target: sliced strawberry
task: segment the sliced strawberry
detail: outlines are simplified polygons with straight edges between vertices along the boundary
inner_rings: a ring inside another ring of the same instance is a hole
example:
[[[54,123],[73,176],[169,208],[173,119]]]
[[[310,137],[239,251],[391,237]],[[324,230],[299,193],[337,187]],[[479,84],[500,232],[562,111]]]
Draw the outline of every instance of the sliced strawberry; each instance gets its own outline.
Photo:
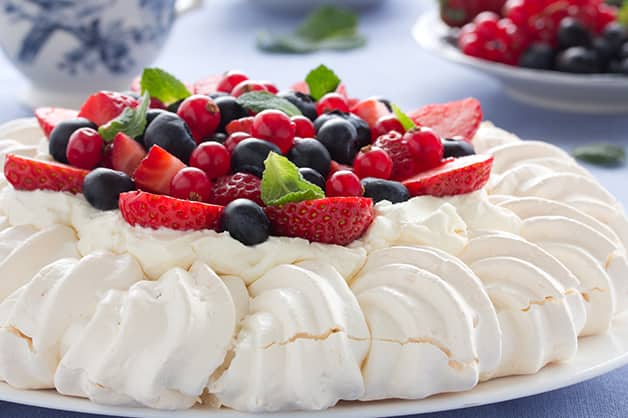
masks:
[[[453,138],[459,136],[471,141],[478,129],[483,118],[482,108],[480,102],[476,99],[472,98],[468,98],[463,100],[441,104],[434,104],[425,106],[415,111],[409,113],[410,118],[418,124],[432,129],[442,138]]]
[[[493,156],[487,155],[471,155],[452,160],[436,168],[419,174],[403,182],[408,189],[411,196],[428,195],[440,197],[443,196],[465,194],[478,190],[484,186],[488,181],[490,176],[493,160]]]
[[[83,117],[89,120],[99,126],[103,125],[119,116],[126,107],[136,107],[139,103],[135,98],[115,92],[101,91],[91,95],[83,105],[80,110],[79,117]]]
[[[310,93],[308,84],[304,81],[299,81],[290,86],[290,90],[294,91],[295,92],[299,92],[304,94],[308,94]]]
[[[134,174],[134,179],[138,188],[150,192],[162,194],[168,194],[170,190],[170,184],[172,179],[178,171],[179,171],[187,166],[173,155],[157,145],[153,145],[145,158],[141,160]]]
[[[211,202],[216,204],[225,206],[232,201],[241,198],[249,199],[263,206],[260,188],[261,182],[259,178],[253,175],[244,173],[236,173],[229,175],[220,177],[215,180],[213,188]]]
[[[326,198],[285,204],[278,206],[269,206],[264,209],[272,225],[274,234],[282,236],[297,237],[317,242],[340,245],[346,245],[361,237],[373,221],[374,215],[373,202],[370,198],[356,197],[330,197]]]
[[[226,125],[225,129],[227,134],[230,135],[236,132],[245,132],[250,134],[254,119],[255,118],[250,116],[242,118],[233,120]]]
[[[35,109],[35,115],[41,128],[46,136],[49,137],[51,132],[56,126],[59,123],[66,120],[76,118],[78,115],[78,111],[64,108],[46,107],[42,107]]]
[[[336,89],[336,93],[340,94],[341,95],[347,99],[349,99],[349,98],[346,86],[344,83],[340,83]]]
[[[133,191],[120,194],[119,201],[119,206],[122,216],[130,225],[156,229],[163,228],[168,228],[176,230],[190,230],[217,229],[220,217],[224,208],[222,206],[212,205],[194,201],[184,200],[162,195],[158,195],[140,191]]]
[[[13,154],[7,154],[5,159],[4,174],[7,180],[15,189],[28,191],[37,190],[46,190],[66,192],[77,194],[82,192],[83,181],[89,171],[54,162],[37,160]]]
[[[217,87],[223,77],[222,75],[211,75],[203,79],[196,81],[193,85],[193,94],[209,95],[209,94],[217,92]]]
[[[391,113],[384,103],[374,98],[369,98],[361,101],[354,105],[350,110],[350,111],[366,121],[371,129],[374,129],[378,120],[383,116],[389,115]]]
[[[121,132],[115,135],[111,155],[111,164],[114,169],[125,173],[132,177],[136,169],[147,154],[144,148],[136,140]]]

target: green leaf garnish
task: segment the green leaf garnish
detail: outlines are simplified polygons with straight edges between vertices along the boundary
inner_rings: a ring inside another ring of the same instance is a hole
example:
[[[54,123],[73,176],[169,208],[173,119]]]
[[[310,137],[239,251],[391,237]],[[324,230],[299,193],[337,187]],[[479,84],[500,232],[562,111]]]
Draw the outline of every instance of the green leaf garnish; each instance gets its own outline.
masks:
[[[191,94],[187,87],[179,80],[172,75],[161,69],[157,68],[145,68],[142,74],[141,81],[141,93],[148,92],[150,96],[159,100],[166,105],[168,105],[189,97]]]
[[[316,102],[326,94],[335,91],[342,80],[329,68],[324,65],[319,65],[318,67],[310,71],[306,77],[305,80],[309,88],[310,94]]]
[[[148,92],[144,92],[143,96],[138,106],[134,108],[130,107],[125,108],[123,112],[116,118],[106,124],[99,127],[98,131],[104,141],[108,143],[113,141],[117,133],[122,132],[131,137],[135,138],[143,134],[147,123],[146,117],[151,98]]]
[[[276,153],[271,152],[265,161],[265,168],[261,182],[261,198],[264,203],[269,206],[275,206],[295,202],[317,199],[326,197],[323,190],[318,186],[304,179],[299,172],[298,167],[286,158]]]
[[[392,104],[391,106],[396,117],[400,122],[406,131],[416,127],[416,125],[412,119],[399,108],[396,104]]]
[[[619,9],[618,13],[618,17],[617,20],[624,25],[628,25],[628,1],[624,1]]]
[[[576,159],[595,165],[605,166],[609,167],[618,166],[624,163],[626,157],[624,148],[613,144],[601,143],[579,146],[573,150],[572,154]]]
[[[294,116],[303,115],[297,107],[287,100],[265,91],[254,91],[243,94],[237,99],[238,103],[246,109],[250,110],[256,113],[258,113],[264,110],[273,109],[279,110],[285,113],[289,116]]]

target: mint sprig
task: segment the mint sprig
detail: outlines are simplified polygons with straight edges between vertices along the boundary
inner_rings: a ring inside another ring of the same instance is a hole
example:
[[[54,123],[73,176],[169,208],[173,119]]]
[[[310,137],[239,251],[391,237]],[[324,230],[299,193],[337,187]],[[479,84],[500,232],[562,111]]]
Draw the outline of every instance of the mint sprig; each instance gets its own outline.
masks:
[[[395,103],[391,105],[393,112],[402,125],[406,131],[416,127],[416,125],[412,119],[399,108]]]
[[[147,123],[146,117],[150,102],[150,96],[148,92],[145,92],[138,106],[134,108],[130,107],[125,108],[123,112],[118,117],[99,127],[98,131],[104,141],[108,143],[113,141],[117,133],[121,132],[124,133],[130,137],[135,138],[143,134]]]
[[[331,69],[322,64],[309,72],[305,79],[306,82],[309,88],[310,94],[315,101],[317,101],[325,95],[325,94],[336,91],[341,81],[339,77]]]
[[[302,115],[301,111],[293,104],[287,100],[280,97],[276,96],[269,92],[263,91],[255,91],[243,94],[237,98],[237,102],[243,107],[256,113],[266,110],[271,109],[279,110],[285,113],[289,116],[297,116]]]
[[[617,18],[618,22],[624,25],[628,25],[628,0],[624,0],[620,7],[619,6],[618,16]]]
[[[157,68],[147,68],[143,71],[140,84],[142,93],[149,92],[150,96],[159,100],[166,105],[168,105],[189,97],[191,94],[186,85],[172,75],[161,69]]]
[[[624,148],[613,144],[601,143],[595,143],[581,146],[576,148],[572,151],[572,155],[577,159],[586,162],[590,164],[610,167],[622,165],[625,161],[626,157]]]
[[[276,206],[288,203],[317,199],[326,197],[323,190],[318,186],[305,180],[299,172],[298,167],[286,158],[273,152],[271,152],[265,161],[265,168],[261,182],[261,198],[264,203],[269,206]]]

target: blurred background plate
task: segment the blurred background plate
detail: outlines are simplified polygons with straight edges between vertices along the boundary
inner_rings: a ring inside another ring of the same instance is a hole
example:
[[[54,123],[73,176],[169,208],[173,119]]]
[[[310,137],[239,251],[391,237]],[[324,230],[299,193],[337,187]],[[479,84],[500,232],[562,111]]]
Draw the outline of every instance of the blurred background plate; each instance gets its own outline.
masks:
[[[443,23],[436,11],[430,11],[420,17],[413,29],[413,35],[418,44],[429,51],[449,61],[478,70],[499,80],[505,92],[514,99],[528,104],[562,111],[592,113],[621,113],[628,112],[628,77],[613,75],[579,75],[547,71],[525,69],[479,59],[465,55],[448,41],[449,27]]]
[[[305,13],[324,5],[333,4],[331,5],[346,7],[357,10],[369,8],[381,3],[385,0],[336,0],[332,1],[328,0],[249,0],[249,3],[254,6],[274,13],[295,14]]]

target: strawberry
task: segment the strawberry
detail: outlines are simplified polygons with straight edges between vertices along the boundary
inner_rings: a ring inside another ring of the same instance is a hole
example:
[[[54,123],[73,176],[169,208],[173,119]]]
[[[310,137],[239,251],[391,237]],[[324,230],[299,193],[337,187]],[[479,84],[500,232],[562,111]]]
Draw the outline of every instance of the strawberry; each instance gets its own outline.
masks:
[[[378,119],[391,113],[384,103],[374,98],[369,98],[361,101],[354,105],[350,110],[350,111],[366,121],[371,129],[374,129]]]
[[[399,181],[406,179],[414,175],[419,172],[415,158],[416,150],[412,148],[412,143],[408,142],[408,138],[396,131],[392,131],[377,138],[373,145],[386,151],[393,161],[393,167],[390,179]]]
[[[200,80],[196,81],[193,85],[193,94],[208,95],[217,92],[217,88],[218,84],[222,79],[223,75],[212,75]]]
[[[225,130],[228,135],[238,132],[244,132],[250,134],[254,119],[255,118],[250,116],[242,118],[233,120],[226,125]]]
[[[188,230],[217,229],[220,217],[224,208],[220,206],[207,204],[199,202],[179,199],[168,196],[153,194],[141,191],[133,191],[120,194],[119,201],[119,206],[122,216],[130,225],[156,229],[163,228],[168,228],[176,230]]]
[[[346,245],[361,237],[372,222],[374,218],[373,202],[370,198],[358,197],[329,197],[325,198],[286,204],[278,206],[267,206],[265,210],[273,228],[274,234],[283,236],[303,238],[312,241],[330,244]]]
[[[304,81],[299,81],[290,86],[290,90],[294,91],[295,92],[299,92],[305,94],[309,94],[310,92],[308,84]]]
[[[216,204],[225,206],[232,201],[242,197],[253,201],[260,205],[263,205],[260,188],[261,180],[257,177],[253,175],[245,173],[237,173],[229,175],[223,176],[215,180],[212,195],[211,202]]]
[[[89,120],[99,126],[103,125],[119,116],[126,107],[137,107],[139,102],[134,98],[117,92],[101,91],[91,95],[86,101],[81,108],[78,116],[83,117]]]
[[[411,196],[428,195],[440,197],[443,196],[465,194],[475,191],[483,187],[488,181],[490,176],[493,160],[493,156],[485,155],[471,155],[454,159],[431,170],[419,174],[402,182],[408,189]]]
[[[7,180],[15,189],[28,191],[37,190],[46,190],[68,192],[75,194],[81,193],[85,176],[89,173],[89,171],[72,167],[61,163],[37,160],[13,154],[7,154],[5,159],[4,174]]]
[[[35,115],[41,128],[46,136],[49,137],[51,132],[56,126],[59,123],[66,120],[75,118],[78,116],[78,112],[74,110],[62,108],[48,107],[42,107],[35,109]]]
[[[111,164],[114,169],[125,173],[132,177],[136,169],[147,154],[143,147],[135,140],[122,132],[118,132],[115,136],[111,153]]]
[[[170,184],[172,179],[178,171],[179,171],[187,166],[177,158],[159,146],[153,145],[144,159],[140,161],[134,174],[134,179],[138,188],[150,192],[162,194],[168,194],[170,190]]]
[[[468,98],[463,100],[441,104],[434,104],[425,106],[415,111],[409,113],[409,117],[417,124],[428,127],[435,131],[442,138],[453,138],[459,136],[471,141],[478,129],[483,118],[482,108],[480,102],[476,99],[472,98]]]

